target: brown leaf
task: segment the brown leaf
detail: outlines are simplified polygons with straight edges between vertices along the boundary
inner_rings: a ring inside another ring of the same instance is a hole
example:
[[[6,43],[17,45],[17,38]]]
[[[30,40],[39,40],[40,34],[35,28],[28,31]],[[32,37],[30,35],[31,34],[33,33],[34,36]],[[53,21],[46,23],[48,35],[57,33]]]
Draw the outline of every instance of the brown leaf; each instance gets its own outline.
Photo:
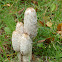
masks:
[[[42,26],[44,26],[44,22],[40,21],[39,21]],[[45,26],[47,27],[46,23]]]
[[[25,8],[24,8],[20,10],[18,12],[19,16],[23,11]]]
[[[44,42],[46,44],[50,44],[52,39],[53,42],[54,40],[54,38],[50,38],[52,37],[48,38],[44,40],[39,40],[38,43],[40,43]]]
[[[59,25],[58,23],[57,29],[58,31],[62,31],[62,23],[60,23]]]

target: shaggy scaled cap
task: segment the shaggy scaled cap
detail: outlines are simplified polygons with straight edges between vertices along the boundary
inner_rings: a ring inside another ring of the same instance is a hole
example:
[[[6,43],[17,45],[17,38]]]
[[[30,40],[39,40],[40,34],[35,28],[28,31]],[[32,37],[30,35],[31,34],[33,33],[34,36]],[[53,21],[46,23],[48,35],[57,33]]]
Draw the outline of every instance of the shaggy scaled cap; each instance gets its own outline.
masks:
[[[28,34],[28,36],[29,34],[31,38],[35,37],[37,34],[37,19],[36,12],[33,8],[29,7],[31,8],[27,8],[24,15],[24,32]]]
[[[18,22],[16,26],[16,30],[14,32],[13,30],[12,37],[12,45],[14,50],[18,52],[19,50],[20,52],[20,43],[19,38],[22,36],[23,32],[23,23],[22,22]]]
[[[29,35],[27,34],[22,34],[21,38],[20,41],[21,39],[20,46],[20,51],[23,56],[23,62],[28,62],[32,59],[32,41]],[[30,60],[29,59],[30,57]]]
[[[24,30],[23,23],[22,22],[18,22],[16,25],[16,31],[17,31],[21,34],[22,34]]]
[[[12,45],[14,50],[18,52],[19,50],[20,52],[20,46],[19,48],[20,43],[19,40],[20,34],[16,31],[14,31],[12,35]]]

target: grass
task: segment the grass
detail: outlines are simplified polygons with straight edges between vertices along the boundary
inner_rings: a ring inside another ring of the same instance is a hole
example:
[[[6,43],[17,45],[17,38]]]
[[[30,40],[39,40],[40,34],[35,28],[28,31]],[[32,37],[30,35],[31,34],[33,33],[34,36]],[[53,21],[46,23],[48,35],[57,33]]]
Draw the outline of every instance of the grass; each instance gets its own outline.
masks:
[[[12,33],[15,29],[16,24],[18,21],[23,22],[24,14],[24,13],[26,9],[26,8],[31,7],[32,7],[36,10],[38,22],[38,33],[35,39],[33,39],[33,54],[36,56],[40,57],[39,60],[39,62],[44,62],[46,59],[47,56],[47,61],[52,62],[61,62],[62,58],[61,60],[62,56],[62,48],[61,44],[62,46],[61,40],[62,42],[62,38],[60,38],[61,35],[57,33],[57,27],[59,23],[62,23],[62,11],[61,7],[62,1],[60,0],[35,0],[37,1],[29,0],[30,1],[26,0],[0,0],[0,62],[11,62],[11,61],[13,62],[14,59],[15,61],[18,60],[17,57],[17,53],[13,50],[11,40]],[[51,22],[52,24],[52,26],[50,27],[46,26],[48,27],[45,26],[47,22]],[[18,11],[23,9],[24,7],[24,9],[21,13],[19,16]],[[45,40],[46,38],[46,41],[40,43],[37,41],[41,40]],[[43,27],[42,24],[38,21],[44,22],[44,23]],[[51,39],[53,39],[54,37],[54,40]],[[45,42],[48,41],[47,43]],[[49,37],[50,39],[48,39]]]

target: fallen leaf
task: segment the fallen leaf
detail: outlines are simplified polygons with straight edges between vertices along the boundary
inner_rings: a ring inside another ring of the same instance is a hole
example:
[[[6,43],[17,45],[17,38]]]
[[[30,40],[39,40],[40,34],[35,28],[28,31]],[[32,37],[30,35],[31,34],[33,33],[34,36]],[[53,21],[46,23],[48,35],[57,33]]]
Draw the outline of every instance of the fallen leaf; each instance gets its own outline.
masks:
[[[38,43],[40,43],[45,42],[43,43],[47,44],[51,43],[51,40],[54,41],[54,38],[50,38],[52,37],[42,40],[39,40]]]
[[[44,40],[39,40],[38,43],[40,43],[45,42],[43,43],[47,44],[51,43],[51,38],[48,38]]]
[[[58,31],[62,31],[62,23],[60,23],[59,25],[58,23],[57,29]]]
[[[46,24],[49,28],[50,26],[51,28],[52,24],[51,22],[47,22]]]
[[[24,8],[20,10],[18,12],[19,16],[23,11],[25,8]]]

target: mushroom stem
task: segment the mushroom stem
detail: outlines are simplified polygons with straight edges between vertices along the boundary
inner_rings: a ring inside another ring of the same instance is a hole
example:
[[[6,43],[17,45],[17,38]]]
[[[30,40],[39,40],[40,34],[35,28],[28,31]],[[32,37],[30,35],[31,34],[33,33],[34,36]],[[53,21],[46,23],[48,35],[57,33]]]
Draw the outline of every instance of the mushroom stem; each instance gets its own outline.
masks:
[[[19,51],[17,54],[19,61],[20,62],[21,62],[21,53]]]

